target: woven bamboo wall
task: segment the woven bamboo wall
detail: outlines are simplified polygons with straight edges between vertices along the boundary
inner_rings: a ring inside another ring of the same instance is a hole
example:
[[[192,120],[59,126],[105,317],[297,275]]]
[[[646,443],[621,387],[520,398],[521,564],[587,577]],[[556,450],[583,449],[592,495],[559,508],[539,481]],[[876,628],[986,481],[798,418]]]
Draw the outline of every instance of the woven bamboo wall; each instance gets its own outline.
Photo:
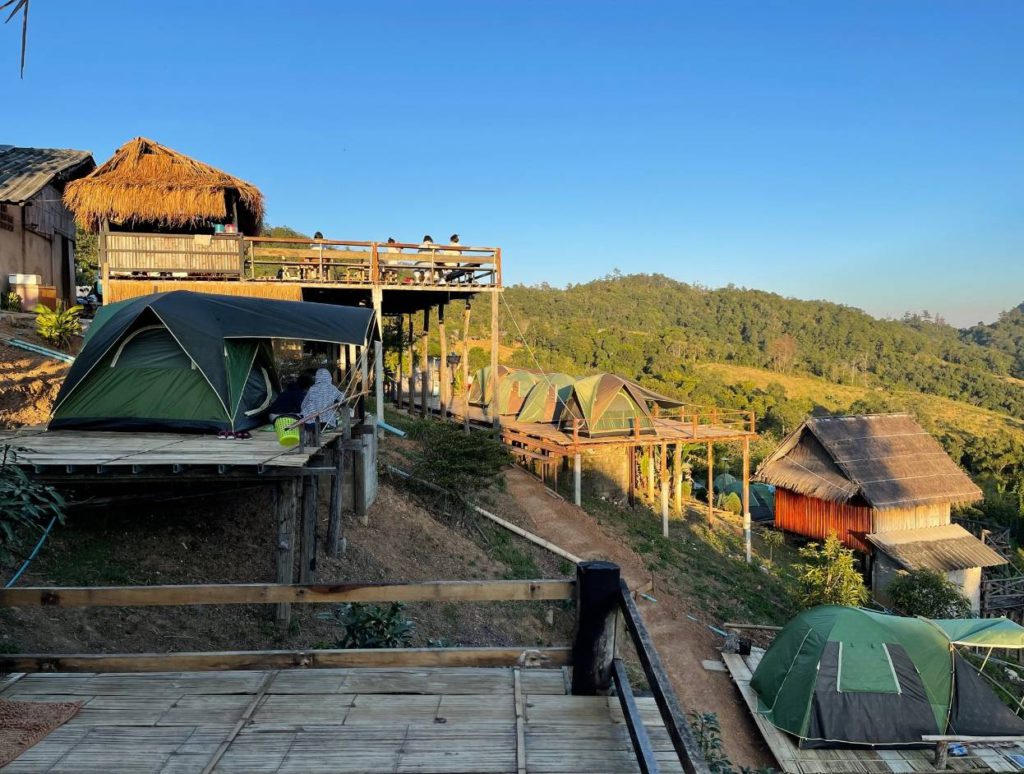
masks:
[[[946,525],[951,523],[951,508],[948,502],[907,508],[879,510],[874,511],[874,531],[883,532]]]
[[[223,295],[231,295],[294,301],[302,301],[302,288],[298,285],[281,283],[169,280],[139,280],[111,280],[105,292],[104,302],[111,303],[153,293],[180,290]]]
[[[845,546],[869,554],[872,549],[861,536],[872,531],[872,511],[868,507],[844,504],[809,497],[781,488],[777,488],[775,500],[775,526],[780,529],[820,540],[824,540],[831,532],[835,532]]]
[[[105,255],[110,271],[174,271],[196,273],[222,273],[239,274],[243,271],[239,236],[183,235],[163,235],[128,233],[110,233],[105,236]]]

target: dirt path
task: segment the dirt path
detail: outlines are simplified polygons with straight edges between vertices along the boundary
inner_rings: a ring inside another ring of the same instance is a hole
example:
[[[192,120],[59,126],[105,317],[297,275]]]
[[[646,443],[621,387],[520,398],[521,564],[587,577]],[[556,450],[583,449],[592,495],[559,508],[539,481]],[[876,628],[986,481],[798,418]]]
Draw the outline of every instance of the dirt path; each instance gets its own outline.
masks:
[[[640,601],[641,610],[678,695],[685,709],[716,713],[721,724],[723,741],[729,758],[735,766],[774,766],[774,762],[735,687],[726,673],[705,671],[701,660],[720,658],[717,648],[722,641],[702,624],[687,618],[688,609],[684,601],[657,587],[653,593],[658,603]],[[563,548],[586,559],[606,559],[619,564],[629,585],[634,588],[651,579],[640,556],[580,508],[550,495],[540,482],[519,468],[512,468],[505,475],[508,491],[514,503],[503,503],[502,514],[515,521],[532,523],[532,530]],[[522,517],[515,520],[512,510],[518,510]]]

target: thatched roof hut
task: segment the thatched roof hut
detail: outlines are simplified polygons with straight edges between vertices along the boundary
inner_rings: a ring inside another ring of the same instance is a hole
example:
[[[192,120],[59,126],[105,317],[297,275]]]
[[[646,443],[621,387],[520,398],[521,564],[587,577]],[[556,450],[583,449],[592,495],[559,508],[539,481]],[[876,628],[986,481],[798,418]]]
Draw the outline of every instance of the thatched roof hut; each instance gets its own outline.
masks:
[[[68,185],[64,195],[65,203],[84,227],[97,231],[103,221],[137,230],[193,229],[209,223],[236,223],[243,234],[258,234],[263,216],[263,195],[254,185],[148,139],[137,137],[119,148],[110,159],[87,176]]]
[[[756,475],[759,480],[811,498],[839,503],[865,504],[876,511],[936,504],[961,505],[981,500],[982,492],[946,453],[938,442],[908,414],[810,418],[791,434],[758,468]]]

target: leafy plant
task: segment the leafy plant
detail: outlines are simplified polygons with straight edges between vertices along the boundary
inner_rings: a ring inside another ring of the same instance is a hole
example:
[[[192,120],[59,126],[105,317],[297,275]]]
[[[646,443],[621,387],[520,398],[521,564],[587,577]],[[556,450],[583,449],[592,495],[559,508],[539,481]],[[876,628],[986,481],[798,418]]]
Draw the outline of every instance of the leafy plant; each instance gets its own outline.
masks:
[[[0,455],[0,561],[10,561],[11,551],[22,545],[27,534],[42,532],[46,523],[55,516],[62,524],[64,517],[65,501],[55,489],[35,482],[20,468],[13,464],[17,451],[8,446],[3,446]]]
[[[785,537],[783,532],[773,529],[762,531],[762,539],[767,547],[769,552],[769,562],[773,561],[774,550],[782,547],[785,542]]]
[[[418,421],[410,428],[409,435],[412,439],[421,441],[424,452],[417,457],[411,472],[416,476],[463,497],[468,497],[485,488],[495,480],[502,469],[510,460],[509,455],[499,441],[485,433],[477,432],[466,434],[458,425],[433,421]]]
[[[940,572],[926,568],[899,573],[886,588],[886,592],[895,608],[906,615],[919,616],[930,618],[964,618],[971,615],[970,601],[961,593],[960,587],[950,581]]]
[[[46,341],[59,347],[65,347],[69,344],[71,336],[81,333],[80,315],[83,309],[80,305],[65,307],[62,301],[58,300],[55,309],[51,309],[41,304],[37,305],[34,311],[37,315],[36,322],[37,333]]]
[[[737,774],[725,753],[721,736],[721,728],[716,714],[692,712],[690,718],[690,724],[697,738],[697,742],[712,774]],[[770,767],[752,768],[748,767],[740,767],[739,774],[776,774],[775,768]]]
[[[345,603],[317,615],[319,619],[342,626],[343,634],[334,644],[335,648],[349,649],[356,648],[389,648],[404,647],[410,644],[414,629],[414,621],[405,617],[404,605],[400,603],[393,603],[387,606],[361,603]]]
[[[728,493],[723,493],[718,496],[716,505],[719,509],[728,511],[739,516],[742,512],[742,501],[738,494],[733,491]]]
[[[17,312],[21,311],[22,300],[19,294],[12,290],[3,295],[0,299],[0,309],[7,311],[12,311]]]
[[[854,551],[843,546],[835,533],[830,533],[824,544],[810,543],[798,552],[804,561],[798,568],[802,594],[801,601],[805,607],[827,604],[854,606],[862,604],[868,599],[868,593],[855,563]]]

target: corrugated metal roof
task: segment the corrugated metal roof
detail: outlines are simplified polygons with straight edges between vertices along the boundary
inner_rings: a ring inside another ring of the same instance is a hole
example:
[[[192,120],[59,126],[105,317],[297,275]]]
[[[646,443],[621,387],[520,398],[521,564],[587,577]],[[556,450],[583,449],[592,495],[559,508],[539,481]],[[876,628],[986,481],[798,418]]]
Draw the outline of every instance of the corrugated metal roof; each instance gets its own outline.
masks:
[[[868,534],[867,539],[879,549],[907,569],[920,569],[925,568],[945,572],[977,567],[985,567],[1005,564],[1007,560],[956,523],[933,527]]]
[[[56,178],[68,179],[75,176],[84,176],[95,167],[90,151],[16,147],[9,145],[0,145],[0,201],[19,204],[28,200]]]

